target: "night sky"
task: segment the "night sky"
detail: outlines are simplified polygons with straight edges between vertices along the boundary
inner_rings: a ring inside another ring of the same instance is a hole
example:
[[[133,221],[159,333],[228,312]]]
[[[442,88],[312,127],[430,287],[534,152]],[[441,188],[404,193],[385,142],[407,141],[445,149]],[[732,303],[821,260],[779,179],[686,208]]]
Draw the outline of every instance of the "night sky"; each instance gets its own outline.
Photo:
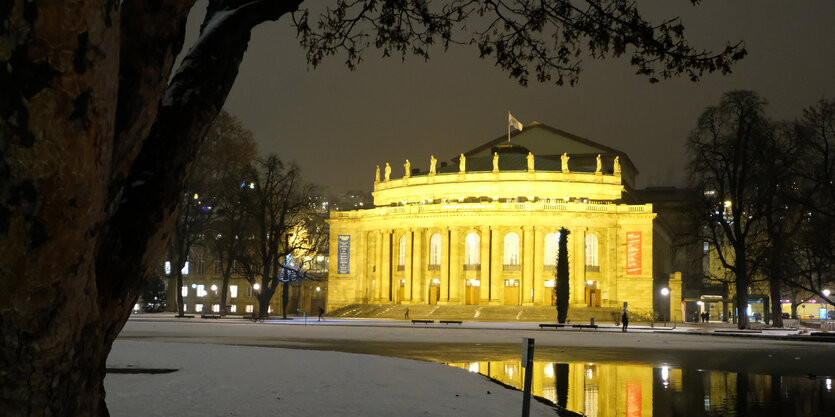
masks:
[[[585,60],[579,84],[572,88],[534,82],[523,88],[487,60],[481,60],[475,47],[454,46],[446,53],[436,47],[429,62],[416,57],[380,59],[380,51],[368,49],[357,71],[348,71],[341,56],[330,57],[316,70],[308,67],[289,19],[257,26],[236,83],[224,107],[253,130],[263,152],[275,152],[286,161],[295,160],[301,167],[305,178],[335,192],[372,189],[375,165],[391,162],[394,177],[402,177],[402,163],[409,157],[413,167],[428,168],[430,153],[442,161],[506,133],[508,110],[525,125],[535,120],[626,152],[639,168],[638,186],[683,185],[685,181],[685,141],[705,106],[716,104],[725,91],[751,88],[769,101],[768,113],[775,118],[797,118],[803,109],[826,97],[835,98],[835,1],[709,1],[695,8],[686,1],[641,1],[645,16],[656,22],[663,17],[682,16],[690,44],[702,49],[721,50],[727,41],[744,40],[749,55],[735,67],[733,75],[707,75],[697,84],[683,78],[653,84],[636,75],[625,59]]]

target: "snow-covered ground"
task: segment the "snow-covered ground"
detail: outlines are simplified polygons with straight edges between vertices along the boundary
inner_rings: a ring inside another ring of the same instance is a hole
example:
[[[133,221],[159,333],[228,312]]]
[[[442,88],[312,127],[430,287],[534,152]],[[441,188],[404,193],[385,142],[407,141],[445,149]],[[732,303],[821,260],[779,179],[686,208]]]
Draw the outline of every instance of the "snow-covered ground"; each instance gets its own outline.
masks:
[[[108,374],[105,381],[108,407],[112,416],[372,416],[506,416],[521,415],[522,393],[501,387],[478,374],[436,363],[359,354],[272,348],[117,340],[108,361],[108,368],[174,368],[176,372],[164,374]],[[557,411],[533,399],[530,416],[555,416]]]

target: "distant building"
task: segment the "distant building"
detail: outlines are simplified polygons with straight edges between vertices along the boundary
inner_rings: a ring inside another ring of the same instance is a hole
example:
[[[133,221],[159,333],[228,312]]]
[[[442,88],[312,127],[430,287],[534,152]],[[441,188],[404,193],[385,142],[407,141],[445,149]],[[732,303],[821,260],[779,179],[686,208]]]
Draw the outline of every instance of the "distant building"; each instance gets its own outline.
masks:
[[[680,315],[681,275],[672,268],[671,231],[657,219],[652,204],[642,204],[634,190],[637,169],[623,152],[542,124],[534,123],[511,135],[512,144],[504,136],[468,151],[446,163],[429,163],[430,170],[412,169],[410,164],[393,163],[378,173],[374,185],[373,208],[330,212],[329,310],[353,304],[394,304],[505,305],[537,306],[553,304],[554,274],[561,226],[571,231],[567,241],[571,280],[571,305],[619,308],[627,301],[631,312],[649,314],[654,310],[661,317]],[[662,296],[661,288],[671,291]]]

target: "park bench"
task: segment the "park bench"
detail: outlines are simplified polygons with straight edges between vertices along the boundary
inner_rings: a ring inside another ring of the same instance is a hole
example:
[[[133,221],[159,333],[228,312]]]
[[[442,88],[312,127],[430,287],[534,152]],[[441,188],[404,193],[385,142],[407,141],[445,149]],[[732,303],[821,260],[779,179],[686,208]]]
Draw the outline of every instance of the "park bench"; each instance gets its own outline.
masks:
[[[556,329],[559,328],[566,327],[570,327],[571,325],[570,324],[552,323],[542,323],[538,325],[541,328],[548,328],[552,327]]]
[[[424,324],[429,324],[434,323],[434,320],[415,319],[411,320],[412,324],[419,324],[417,323]]]
[[[461,325],[462,323],[462,321],[456,320],[440,320],[439,323],[444,324],[456,324]]]
[[[184,315],[182,316],[178,315],[174,315],[175,318],[194,318],[194,315]]]
[[[201,318],[204,319],[219,319],[222,317],[218,314],[201,314]]]
[[[598,327],[598,325],[594,324],[575,324],[571,327],[583,329],[584,328],[597,329]]]

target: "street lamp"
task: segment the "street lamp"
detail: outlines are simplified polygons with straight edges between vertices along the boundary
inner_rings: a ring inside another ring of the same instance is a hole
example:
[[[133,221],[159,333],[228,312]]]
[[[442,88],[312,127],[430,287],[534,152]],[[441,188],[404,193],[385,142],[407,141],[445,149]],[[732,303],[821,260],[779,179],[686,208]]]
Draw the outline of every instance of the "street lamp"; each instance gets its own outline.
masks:
[[[256,283],[253,285],[253,289],[257,291],[261,288],[260,284]]]
[[[667,287],[660,289],[661,295],[666,296],[668,296],[670,292],[670,291]]]
[[[661,295],[665,297],[669,296],[670,292],[669,288],[665,287],[663,287],[660,291]],[[665,311],[664,318],[664,327],[666,327],[666,322],[668,321],[668,317],[666,312]],[[668,303],[668,307],[667,310],[670,311],[670,307]]]
[[[830,290],[826,289],[825,288],[822,292],[825,297],[829,297],[830,293]]]

